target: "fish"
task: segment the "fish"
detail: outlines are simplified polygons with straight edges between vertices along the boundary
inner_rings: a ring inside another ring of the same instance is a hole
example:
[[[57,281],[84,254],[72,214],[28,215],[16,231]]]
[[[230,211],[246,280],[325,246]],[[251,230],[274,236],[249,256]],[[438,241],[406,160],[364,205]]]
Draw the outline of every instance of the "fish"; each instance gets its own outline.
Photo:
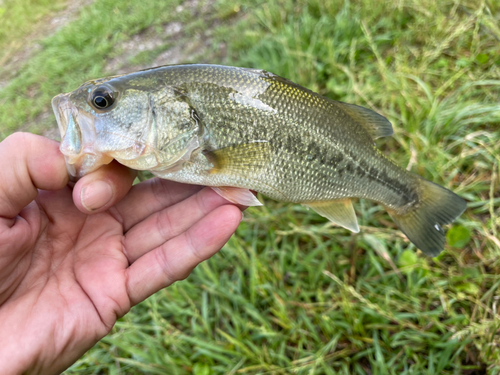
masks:
[[[262,205],[252,191],[259,192],[272,199],[306,206],[340,226],[357,233],[359,228],[352,202],[353,198],[367,199],[382,204],[398,227],[418,249],[430,256],[436,256],[443,250],[445,243],[444,225],[450,224],[466,210],[466,202],[453,192],[402,168],[383,154],[376,146],[374,139],[393,135],[392,125],[385,117],[367,108],[326,98],[287,79],[264,70],[207,64],[161,66],[132,73],[88,81],[72,92],[53,97],[52,104],[61,136],[60,149],[65,158],[70,176],[79,178],[114,160],[132,169],[149,172],[158,177],[183,183],[210,186],[219,194],[231,202],[248,206]]]

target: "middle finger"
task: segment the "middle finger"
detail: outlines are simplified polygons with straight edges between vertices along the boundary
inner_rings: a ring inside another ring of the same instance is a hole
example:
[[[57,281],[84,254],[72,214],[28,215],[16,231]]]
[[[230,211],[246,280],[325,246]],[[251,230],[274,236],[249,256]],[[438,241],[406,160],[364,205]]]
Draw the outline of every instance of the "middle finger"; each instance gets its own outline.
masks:
[[[133,186],[130,190],[127,196],[115,205],[111,210],[115,210],[120,218],[125,232],[151,215],[177,203],[200,191],[202,187],[195,185],[188,185],[158,178],[154,178]]]
[[[125,236],[124,245],[125,252],[130,263],[132,263],[141,256],[160,245],[184,232],[209,213],[218,207],[230,203],[216,193],[210,188],[204,188],[204,189],[182,201],[172,206],[166,208],[151,215],[141,222],[137,224],[128,231]]]

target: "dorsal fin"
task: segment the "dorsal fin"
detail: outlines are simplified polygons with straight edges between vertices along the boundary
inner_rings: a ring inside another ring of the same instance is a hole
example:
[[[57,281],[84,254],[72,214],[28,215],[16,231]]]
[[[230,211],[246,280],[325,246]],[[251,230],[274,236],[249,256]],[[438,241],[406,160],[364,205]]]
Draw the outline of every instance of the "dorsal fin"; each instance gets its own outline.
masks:
[[[372,137],[374,139],[381,137],[389,136],[393,135],[393,131],[391,123],[384,117],[377,113],[369,109],[355,105],[336,101],[336,104],[346,113],[362,126]]]

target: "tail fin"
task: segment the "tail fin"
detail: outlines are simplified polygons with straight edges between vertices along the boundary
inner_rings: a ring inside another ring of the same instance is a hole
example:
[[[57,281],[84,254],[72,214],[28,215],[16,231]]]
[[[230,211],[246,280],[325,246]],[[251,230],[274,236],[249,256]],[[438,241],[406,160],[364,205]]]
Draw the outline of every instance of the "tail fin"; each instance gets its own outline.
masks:
[[[388,210],[391,217],[401,230],[409,239],[418,248],[426,254],[435,257],[443,250],[445,242],[445,233],[442,226],[451,223],[465,211],[466,207],[466,202],[461,198],[449,190],[424,179],[419,179],[420,185],[420,198],[419,202],[409,210],[402,212],[395,210]]]

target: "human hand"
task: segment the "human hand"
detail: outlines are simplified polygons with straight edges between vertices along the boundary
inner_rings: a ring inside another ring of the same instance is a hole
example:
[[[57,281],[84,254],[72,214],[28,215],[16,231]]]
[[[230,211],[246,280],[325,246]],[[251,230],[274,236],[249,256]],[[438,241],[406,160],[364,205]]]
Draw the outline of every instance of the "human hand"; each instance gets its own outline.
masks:
[[[188,276],[194,267],[217,252],[235,231],[242,217],[239,208],[226,201],[210,189],[155,179],[131,187],[135,176],[133,172],[114,162],[80,179],[72,189],[67,185],[68,179],[64,160],[58,149],[58,143],[39,136],[17,133],[0,142],[0,374],[32,373],[51,374],[63,371],[110,331],[117,319],[127,313],[132,307],[160,289]]]

